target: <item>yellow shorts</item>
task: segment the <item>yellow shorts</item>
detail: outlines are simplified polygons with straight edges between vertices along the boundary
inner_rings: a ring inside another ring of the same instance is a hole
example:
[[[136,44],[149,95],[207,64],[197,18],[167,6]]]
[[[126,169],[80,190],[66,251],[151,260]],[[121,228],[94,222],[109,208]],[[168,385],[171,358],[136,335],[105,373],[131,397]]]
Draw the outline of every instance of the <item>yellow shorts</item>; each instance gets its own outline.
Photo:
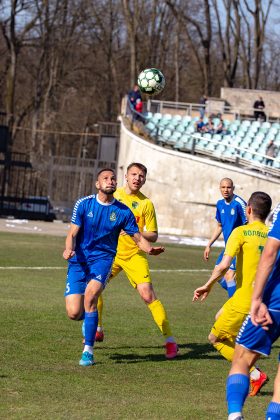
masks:
[[[110,280],[123,270],[131,284],[135,289],[138,284],[145,283],[151,283],[151,279],[150,275],[148,262],[145,256],[137,253],[128,259],[127,260],[121,259],[116,256],[113,264],[112,269]]]
[[[230,300],[223,305],[221,314],[216,321],[211,329],[211,333],[220,339],[235,338],[238,334],[239,330],[243,323],[247,315],[243,313],[238,312],[231,307],[231,303]]]

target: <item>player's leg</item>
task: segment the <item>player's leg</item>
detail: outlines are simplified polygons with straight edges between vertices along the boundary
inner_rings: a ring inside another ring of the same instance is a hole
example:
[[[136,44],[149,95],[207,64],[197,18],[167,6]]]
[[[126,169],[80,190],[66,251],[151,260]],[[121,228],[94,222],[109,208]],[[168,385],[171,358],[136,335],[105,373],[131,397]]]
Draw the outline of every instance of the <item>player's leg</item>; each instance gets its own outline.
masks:
[[[278,364],[278,369],[274,382],[274,391],[272,399],[267,408],[266,416],[266,420],[280,420],[280,364]]]
[[[232,363],[232,366],[227,379],[226,388],[226,394],[228,409],[228,420],[237,420],[242,418],[242,409],[248,393],[250,385],[249,373],[250,369],[259,357],[259,354],[251,352],[251,351],[237,344],[236,345]]]
[[[169,359],[175,358],[178,352],[178,347],[173,337],[166,311],[161,301],[157,298],[151,280],[149,269],[148,262],[145,256],[138,254],[136,254],[128,260],[122,260],[121,263],[122,267],[126,274],[132,286],[137,289],[139,294],[148,307],[156,324],[160,330],[165,340],[166,346],[166,357]]]
[[[84,317],[84,294],[86,286],[86,275],[84,271],[83,266],[77,263],[73,263],[69,262],[66,283],[65,294],[65,298],[66,312],[68,317],[72,320],[82,320]]]
[[[236,289],[235,275],[236,267],[236,260],[234,259],[229,269],[222,279],[219,280],[219,284],[227,291],[229,297],[231,297],[234,293]],[[224,255],[224,250],[222,250],[217,259],[215,265],[217,265],[221,262]]]
[[[103,314],[104,302],[104,301],[103,293],[99,296],[97,305],[98,315],[98,323],[97,330],[95,338],[95,341],[99,342],[103,342],[104,338]],[[110,278],[109,277],[109,282],[110,282],[112,278],[116,276],[122,269],[117,262],[117,257],[116,257],[112,267]]]
[[[83,366],[89,366],[94,364],[93,355],[93,350],[98,321],[98,315],[97,306],[98,298],[102,292],[108,280],[111,270],[112,260],[102,260],[100,259],[93,262],[87,266],[87,275],[88,283],[85,292],[84,299],[85,317],[84,322],[85,344],[81,359],[79,364]]]

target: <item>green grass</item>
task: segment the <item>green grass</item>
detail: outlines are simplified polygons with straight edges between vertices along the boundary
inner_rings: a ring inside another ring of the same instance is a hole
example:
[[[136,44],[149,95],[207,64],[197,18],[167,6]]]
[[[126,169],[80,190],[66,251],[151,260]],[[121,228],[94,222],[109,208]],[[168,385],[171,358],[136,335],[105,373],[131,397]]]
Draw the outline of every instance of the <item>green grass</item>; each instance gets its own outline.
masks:
[[[104,305],[105,342],[96,345],[95,356],[97,364],[89,368],[80,368],[78,364],[82,348],[80,323],[69,321],[65,314],[63,293],[65,280],[66,264],[61,257],[64,239],[40,235],[0,233],[0,266],[8,267],[0,270],[1,299],[0,312],[1,319],[0,330],[1,337],[0,348],[0,419],[151,419],[226,419],[225,382],[230,365],[207,343],[207,336],[213,322],[215,313],[227,298],[225,292],[217,285],[205,303],[191,303],[193,290],[205,281],[209,274],[205,271],[185,272],[175,271],[181,269],[212,269],[218,250],[214,250],[208,266],[202,261],[202,248],[167,245],[164,255],[150,258],[152,270],[174,270],[167,272],[152,272],[154,286],[158,296],[165,305],[174,334],[180,346],[180,358],[170,361],[165,361],[162,338],[147,309],[137,294],[122,274],[113,280],[104,293]],[[246,400],[244,413],[246,418],[259,420],[264,418],[265,409],[272,395],[273,383],[272,379],[263,389],[260,396]],[[261,360],[260,364],[273,379],[276,368],[278,348],[276,344],[271,358]],[[7,269],[16,266],[65,267],[59,270]]]

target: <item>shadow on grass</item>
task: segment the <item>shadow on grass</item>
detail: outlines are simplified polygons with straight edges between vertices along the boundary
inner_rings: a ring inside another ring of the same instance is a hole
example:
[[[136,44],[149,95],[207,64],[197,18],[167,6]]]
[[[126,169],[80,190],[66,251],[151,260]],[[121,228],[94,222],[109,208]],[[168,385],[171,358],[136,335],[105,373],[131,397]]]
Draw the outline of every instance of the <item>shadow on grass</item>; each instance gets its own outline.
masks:
[[[128,346],[124,346],[117,349],[131,349],[131,354],[116,353],[109,356],[109,358],[117,363],[138,363],[150,361],[157,361],[161,362],[165,360],[164,350],[162,346],[146,346],[136,347],[139,349],[158,349],[161,354],[156,354],[152,353],[142,354],[137,353],[134,348]],[[180,361],[190,359],[208,359],[212,360],[217,359],[223,359],[213,347],[207,344],[191,343],[186,344],[179,344],[179,353],[175,360]],[[105,350],[110,348],[106,348],[102,348]]]

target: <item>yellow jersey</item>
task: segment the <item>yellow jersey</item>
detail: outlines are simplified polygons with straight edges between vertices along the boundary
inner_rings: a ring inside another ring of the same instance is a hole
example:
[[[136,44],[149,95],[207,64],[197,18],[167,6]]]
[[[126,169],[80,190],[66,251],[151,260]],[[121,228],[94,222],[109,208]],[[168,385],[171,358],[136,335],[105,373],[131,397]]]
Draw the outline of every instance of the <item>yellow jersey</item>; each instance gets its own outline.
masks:
[[[232,297],[228,301],[233,309],[244,314],[248,314],[250,310],[251,300],[258,263],[268,235],[268,227],[263,223],[259,221],[256,221],[251,223],[235,228],[228,239],[224,254],[232,257],[236,257],[236,291]]]
[[[140,192],[136,194],[127,194],[124,187],[118,188],[114,194],[114,197],[129,207],[133,213],[136,219],[137,224],[141,233],[145,230],[149,232],[157,232],[158,229],[155,211],[153,204],[145,195]],[[121,234],[119,237],[117,251],[117,255],[119,258],[126,259],[131,257],[140,251],[138,247],[130,236]]]

